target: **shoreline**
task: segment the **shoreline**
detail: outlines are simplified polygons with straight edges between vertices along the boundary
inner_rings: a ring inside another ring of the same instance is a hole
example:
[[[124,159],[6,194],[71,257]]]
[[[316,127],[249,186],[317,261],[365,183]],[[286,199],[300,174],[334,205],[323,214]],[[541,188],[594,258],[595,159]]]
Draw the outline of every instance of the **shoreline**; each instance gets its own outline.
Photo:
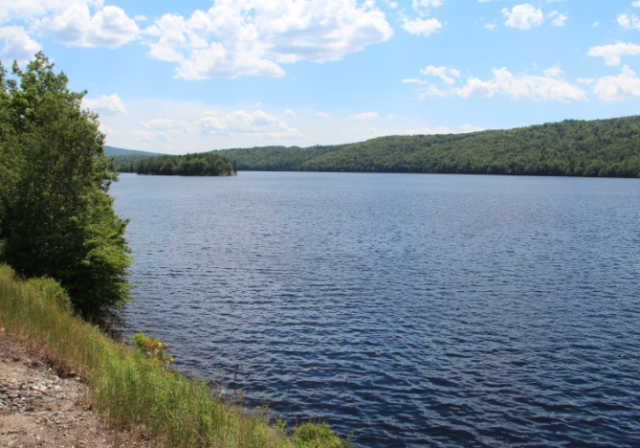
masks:
[[[29,350],[19,341],[6,335],[3,329],[0,329],[0,445],[8,447],[57,447],[94,448],[153,448],[151,442],[130,434],[117,433],[100,419],[92,409],[88,399],[89,387],[80,377],[58,374],[41,354]]]

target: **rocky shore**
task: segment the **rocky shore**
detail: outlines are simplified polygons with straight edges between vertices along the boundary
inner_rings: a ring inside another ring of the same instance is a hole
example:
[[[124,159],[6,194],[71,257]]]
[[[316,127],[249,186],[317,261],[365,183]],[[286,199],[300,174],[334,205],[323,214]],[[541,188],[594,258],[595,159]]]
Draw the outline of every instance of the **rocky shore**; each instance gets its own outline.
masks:
[[[88,396],[88,386],[72,372],[59,373],[52,370],[43,358],[36,353],[30,353],[18,343],[8,338],[0,330],[0,447],[27,448],[35,447],[68,448],[86,448],[128,447],[149,448],[153,446],[149,441],[122,433],[117,434],[110,428],[106,427],[92,411]]]

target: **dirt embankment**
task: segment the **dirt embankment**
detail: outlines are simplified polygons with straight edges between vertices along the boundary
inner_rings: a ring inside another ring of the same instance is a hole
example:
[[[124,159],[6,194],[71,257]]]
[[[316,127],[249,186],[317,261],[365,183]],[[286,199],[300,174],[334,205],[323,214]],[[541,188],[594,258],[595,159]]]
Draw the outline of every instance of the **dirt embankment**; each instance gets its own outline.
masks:
[[[149,448],[153,446],[151,442],[121,434],[117,436],[114,431],[103,424],[91,410],[88,398],[88,387],[72,374],[64,379],[58,375],[36,354],[27,352],[21,345],[8,339],[0,329],[0,447],[29,448],[33,447],[70,448],[85,448],[130,447]]]

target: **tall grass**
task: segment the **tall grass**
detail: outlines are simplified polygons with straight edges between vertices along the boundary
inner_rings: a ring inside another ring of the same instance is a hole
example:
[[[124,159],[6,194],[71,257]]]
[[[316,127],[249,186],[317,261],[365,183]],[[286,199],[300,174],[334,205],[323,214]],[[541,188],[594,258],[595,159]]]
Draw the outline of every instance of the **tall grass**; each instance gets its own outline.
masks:
[[[305,424],[287,432],[281,424],[277,428],[270,425],[267,411],[250,412],[239,406],[225,403],[216,397],[204,381],[188,378],[180,372],[167,369],[160,361],[146,357],[140,352],[130,350],[126,344],[112,340],[100,331],[71,312],[67,296],[57,283],[50,279],[38,279],[25,281],[15,278],[13,271],[7,266],[0,266],[0,322],[8,335],[21,340],[31,349],[39,351],[61,372],[82,376],[89,384],[92,404],[102,417],[117,429],[148,434],[161,446],[187,448],[200,447],[346,448],[350,443],[341,439],[325,424]]]

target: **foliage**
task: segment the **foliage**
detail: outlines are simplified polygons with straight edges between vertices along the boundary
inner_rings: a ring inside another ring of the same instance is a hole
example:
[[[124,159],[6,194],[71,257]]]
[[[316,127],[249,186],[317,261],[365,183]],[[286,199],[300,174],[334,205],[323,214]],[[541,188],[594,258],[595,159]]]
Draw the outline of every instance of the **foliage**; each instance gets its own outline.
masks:
[[[487,131],[465,134],[398,136],[382,137],[359,143],[305,148],[276,146],[226,150],[213,152],[236,161],[239,170],[311,171],[388,172],[529,175],[624,177],[640,177],[640,115],[622,118],[587,121],[568,120],[560,122],[503,131]]]
[[[44,290],[53,290],[50,279],[41,284],[49,284],[39,292],[33,281],[26,283],[17,278],[9,267],[0,264],[0,324],[9,336],[22,339],[27,346],[36,349],[47,357],[59,372],[84,378],[91,387],[90,396],[93,407],[118,430],[126,430],[150,435],[156,444],[169,448],[214,447],[261,448],[347,448],[348,443],[340,440],[326,424],[314,425],[307,424],[294,429],[292,437],[288,437],[270,424],[267,412],[249,412],[244,408],[226,403],[216,397],[203,380],[188,378],[180,372],[167,369],[162,363],[105,336],[98,328],[83,321],[45,294]]]
[[[98,129],[97,115],[81,109],[81,101],[85,93],[73,93],[67,87],[67,76],[53,73],[53,65],[39,52],[24,72],[14,63],[11,80],[4,68],[0,65],[0,187],[0,238],[3,242],[0,260],[10,265],[25,277],[50,277],[59,281],[70,296],[74,306],[86,315],[96,314],[102,306],[115,306],[128,300],[130,287],[125,272],[130,263],[126,242],[123,237],[127,222],[117,218],[112,207],[113,200],[108,194],[109,185],[117,178],[108,170],[109,162],[103,151],[103,136]]]
[[[346,442],[338,437],[328,424],[324,423],[316,424],[307,423],[300,426],[295,429],[292,439],[296,447],[305,448],[317,448],[321,447],[340,448],[350,446],[349,441]]]
[[[158,361],[164,364],[168,364],[173,363],[173,357],[167,355],[165,351],[168,347],[168,345],[158,338],[153,336],[147,336],[140,332],[133,334],[132,341],[134,349],[147,358]]]
[[[189,154],[181,156],[170,156],[148,157],[134,161],[128,166],[124,162],[117,166],[119,172],[135,172],[139,174],[168,175],[195,176],[209,176],[232,175],[237,172],[237,167],[226,158],[217,154],[211,153],[203,153],[201,154]]]

